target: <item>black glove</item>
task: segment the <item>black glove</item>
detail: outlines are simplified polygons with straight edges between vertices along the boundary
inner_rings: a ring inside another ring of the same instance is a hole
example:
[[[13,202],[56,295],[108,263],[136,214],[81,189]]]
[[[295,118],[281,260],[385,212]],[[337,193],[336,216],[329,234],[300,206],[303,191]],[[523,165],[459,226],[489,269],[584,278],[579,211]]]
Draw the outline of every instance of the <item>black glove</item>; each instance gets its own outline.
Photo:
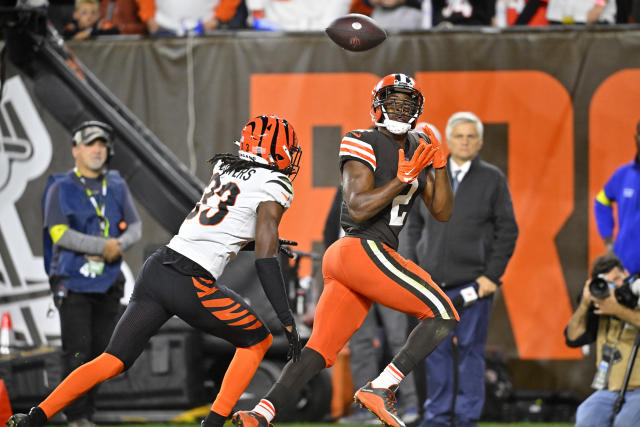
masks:
[[[299,244],[295,241],[287,240],[283,239],[279,239],[279,252],[290,258],[296,258],[289,246],[296,246]],[[255,251],[255,241],[251,241],[244,246],[240,251]]]
[[[289,343],[287,355],[287,361],[292,360],[294,363],[300,359],[301,347],[300,337],[296,328],[295,321],[291,325],[292,329],[290,333],[285,326],[285,333]]]
[[[296,257],[289,246],[296,246],[299,244],[295,241],[287,240],[283,239],[279,239],[279,252],[288,257],[292,259]]]

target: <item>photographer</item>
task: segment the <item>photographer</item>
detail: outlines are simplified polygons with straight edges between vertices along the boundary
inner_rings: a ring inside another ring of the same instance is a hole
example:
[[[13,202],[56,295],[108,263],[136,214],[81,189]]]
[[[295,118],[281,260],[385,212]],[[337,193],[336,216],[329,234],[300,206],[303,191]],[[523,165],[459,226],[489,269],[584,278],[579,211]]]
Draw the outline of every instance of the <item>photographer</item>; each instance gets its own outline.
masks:
[[[625,391],[623,385],[624,379],[640,323],[640,311],[637,306],[630,308],[619,303],[617,298],[628,284],[628,274],[619,259],[612,253],[597,258],[594,262],[591,273],[592,279],[587,281],[584,287],[580,303],[565,329],[566,344],[571,347],[579,347],[595,341],[597,346],[597,371],[592,384],[596,391],[585,400],[578,408],[576,416],[576,427],[611,425],[616,426],[633,426],[640,418],[640,363],[634,363]],[[618,414],[614,415],[614,406],[622,388],[624,395],[624,402]],[[603,282],[599,279],[604,279],[606,287],[597,287]],[[601,298],[594,297],[594,293],[598,294]]]

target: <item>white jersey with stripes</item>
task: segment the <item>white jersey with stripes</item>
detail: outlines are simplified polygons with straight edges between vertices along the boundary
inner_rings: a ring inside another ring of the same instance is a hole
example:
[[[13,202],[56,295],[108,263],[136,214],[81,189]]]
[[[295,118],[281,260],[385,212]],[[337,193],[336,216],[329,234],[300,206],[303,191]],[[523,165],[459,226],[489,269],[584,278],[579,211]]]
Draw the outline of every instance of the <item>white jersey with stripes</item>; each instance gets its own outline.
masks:
[[[219,161],[214,166],[211,180],[204,190],[202,197],[191,212],[187,215],[178,232],[169,243],[169,247],[200,265],[211,273],[214,278],[220,277],[225,266],[246,244],[255,240],[257,209],[260,203],[267,201],[275,201],[287,209],[293,200],[293,189],[290,179],[280,172],[261,167],[255,167],[233,172],[226,171],[221,167],[223,163]]]

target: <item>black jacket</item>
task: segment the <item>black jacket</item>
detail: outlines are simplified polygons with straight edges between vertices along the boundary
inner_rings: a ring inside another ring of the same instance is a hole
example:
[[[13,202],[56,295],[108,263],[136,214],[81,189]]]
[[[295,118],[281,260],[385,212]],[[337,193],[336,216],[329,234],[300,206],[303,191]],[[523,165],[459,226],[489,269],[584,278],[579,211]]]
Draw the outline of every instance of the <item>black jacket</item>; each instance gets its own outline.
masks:
[[[416,262],[431,275],[435,282],[444,288],[451,288],[472,282],[482,274],[498,284],[514,251],[518,230],[506,177],[498,168],[476,157],[472,162],[469,170],[460,183],[455,198],[452,216],[448,222],[439,222],[433,218],[423,203],[416,203],[412,209],[405,233],[401,235],[401,253]]]

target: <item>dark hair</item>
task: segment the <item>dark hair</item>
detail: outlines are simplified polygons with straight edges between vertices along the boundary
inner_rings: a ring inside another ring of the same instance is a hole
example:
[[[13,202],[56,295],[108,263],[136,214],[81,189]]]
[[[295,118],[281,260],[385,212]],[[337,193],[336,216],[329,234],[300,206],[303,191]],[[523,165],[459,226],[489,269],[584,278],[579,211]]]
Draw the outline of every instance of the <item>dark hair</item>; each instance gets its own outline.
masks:
[[[596,277],[601,274],[605,274],[608,273],[616,267],[623,271],[624,271],[624,267],[620,259],[616,255],[612,254],[607,254],[600,256],[593,261],[591,272],[591,277]]]
[[[263,165],[259,163],[246,160],[242,159],[237,155],[232,154],[228,153],[221,153],[223,154],[218,154],[211,158],[208,162],[213,165],[219,161],[224,162],[220,169],[224,172],[233,172],[237,171],[244,170],[255,167],[263,167],[269,169],[273,169],[267,165]]]

